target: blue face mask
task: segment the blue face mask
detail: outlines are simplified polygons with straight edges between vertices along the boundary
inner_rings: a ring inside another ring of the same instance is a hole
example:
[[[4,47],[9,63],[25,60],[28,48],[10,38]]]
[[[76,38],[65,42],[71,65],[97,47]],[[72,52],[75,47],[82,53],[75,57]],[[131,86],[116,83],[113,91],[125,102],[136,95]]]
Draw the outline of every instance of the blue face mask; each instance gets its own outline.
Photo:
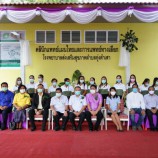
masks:
[[[90,81],[90,84],[93,85],[94,83],[94,81]]]
[[[116,79],[116,82],[119,83],[121,82],[121,79]]]
[[[104,79],[102,79],[102,84],[105,84],[106,82],[106,80]]]
[[[71,83],[67,81],[65,83],[67,86]]]
[[[77,96],[81,94],[81,91],[75,91],[75,95],[77,95]]]
[[[135,93],[139,92],[138,91],[138,89],[137,88],[133,88],[132,92],[133,91]]]

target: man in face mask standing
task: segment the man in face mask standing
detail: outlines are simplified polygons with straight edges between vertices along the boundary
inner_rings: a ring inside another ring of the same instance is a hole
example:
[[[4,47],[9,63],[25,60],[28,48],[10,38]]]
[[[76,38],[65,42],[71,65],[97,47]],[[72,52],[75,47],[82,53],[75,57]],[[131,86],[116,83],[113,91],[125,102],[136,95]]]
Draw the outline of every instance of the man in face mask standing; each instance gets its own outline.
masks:
[[[70,121],[72,125],[72,129],[75,130],[81,131],[82,129],[81,127],[83,122],[85,118],[85,109],[87,105],[86,99],[85,97],[81,95],[81,90],[80,86],[76,86],[75,89],[75,95],[73,95],[71,96],[69,101],[70,115],[69,114]],[[79,120],[77,128],[76,129],[75,120],[73,120],[77,117],[79,117]]]
[[[66,96],[62,95],[62,90],[61,88],[57,88],[56,91],[56,96],[52,97],[51,100],[50,106],[53,112],[53,116],[55,124],[55,128],[54,129],[55,131],[59,131],[61,129],[61,130],[65,131],[67,122],[68,122],[68,98]],[[61,117],[62,119],[62,125],[60,129],[60,127],[59,121]]]
[[[86,96],[88,111],[86,111],[86,118],[88,122],[90,132],[91,131],[93,131],[93,124],[91,118],[91,116],[97,116],[97,120],[95,125],[94,130],[98,131],[99,126],[103,117],[103,115],[101,111],[102,103],[102,95],[98,93],[97,92],[97,86],[95,85],[91,85],[90,88],[90,93],[86,95]]]
[[[156,129],[158,132],[158,96],[154,94],[155,91],[154,87],[150,86],[148,89],[149,94],[146,94],[144,97],[146,108],[146,113],[149,120],[150,128],[151,131],[155,131]],[[153,117],[151,117],[155,114],[157,117],[157,122],[156,127],[154,126],[153,121]]]
[[[128,109],[130,110],[130,117],[132,125],[132,130],[135,131],[136,131],[136,129],[140,130],[141,132],[142,128],[141,126],[143,121],[144,121],[145,113],[145,105],[143,95],[138,92],[138,85],[136,84],[135,83],[132,87],[132,92],[127,95],[127,101],[126,101]],[[137,122],[135,120],[135,116],[136,112],[139,116],[139,118]]]
[[[12,110],[12,104],[14,96],[14,94],[10,91],[8,89],[8,83],[4,82],[1,84],[0,99],[0,112],[2,115],[2,119],[1,130],[5,130],[6,128],[7,120],[8,116],[8,112],[9,114]]]
[[[43,117],[42,127],[41,130],[44,131],[45,131],[46,124],[48,117],[48,111],[50,107],[50,98],[48,94],[44,92],[44,88],[43,84],[39,84],[37,88],[37,93],[33,96],[32,103],[32,108],[33,109],[29,110],[29,116],[31,124],[31,131],[37,130],[36,129],[36,127],[34,121],[34,117],[35,113],[37,115],[41,115],[42,113]]]

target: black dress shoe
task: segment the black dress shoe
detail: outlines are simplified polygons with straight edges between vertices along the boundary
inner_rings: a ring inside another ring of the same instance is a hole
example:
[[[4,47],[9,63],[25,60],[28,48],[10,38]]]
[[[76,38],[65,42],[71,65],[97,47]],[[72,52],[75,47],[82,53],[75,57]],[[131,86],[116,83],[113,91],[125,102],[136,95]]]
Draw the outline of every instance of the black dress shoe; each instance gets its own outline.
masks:
[[[6,129],[6,127],[2,126],[0,129],[1,131]]]
[[[79,127],[78,126],[77,131],[82,131],[82,129],[83,128]]]
[[[77,130],[75,126],[72,126],[72,130],[76,131]]]
[[[55,127],[54,129],[55,131],[59,131],[60,129],[60,127]]]
[[[35,131],[36,129],[36,127],[32,127],[31,130],[31,131]]]
[[[61,127],[61,130],[64,131],[67,129],[65,127]]]

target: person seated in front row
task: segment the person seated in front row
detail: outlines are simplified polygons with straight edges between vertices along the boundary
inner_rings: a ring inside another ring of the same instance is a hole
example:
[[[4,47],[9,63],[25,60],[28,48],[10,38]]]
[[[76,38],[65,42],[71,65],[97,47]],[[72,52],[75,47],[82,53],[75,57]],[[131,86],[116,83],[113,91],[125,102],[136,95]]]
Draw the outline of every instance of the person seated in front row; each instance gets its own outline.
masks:
[[[26,121],[26,114],[25,109],[29,107],[30,105],[30,97],[28,93],[26,91],[26,86],[24,85],[20,85],[18,89],[18,92],[20,93],[15,94],[13,102],[13,106],[15,107],[14,117],[13,118],[16,123],[16,129],[22,129],[22,123]]]
[[[2,83],[1,84],[0,99],[0,112],[2,115],[1,130],[5,130],[7,125],[8,114],[12,112],[12,104],[14,96],[14,94],[10,91],[8,89],[8,83],[4,82]]]
[[[154,87],[150,86],[148,89],[149,94],[146,94],[144,97],[144,99],[146,107],[146,114],[149,120],[150,128],[151,131],[155,131],[156,129],[158,132],[158,97],[155,93],[154,95],[155,90]],[[155,114],[157,117],[157,121],[156,128],[154,125],[153,121],[153,117],[151,117]]]
[[[62,130],[64,131],[66,130],[66,126],[68,121],[68,98],[66,96],[62,95],[62,90],[61,88],[57,88],[56,91],[56,96],[52,97],[51,100],[50,106],[53,112],[53,116],[55,124],[55,126],[54,130],[57,131],[61,129]],[[62,125],[60,129],[60,127],[59,121],[61,117],[62,119]]]
[[[29,110],[29,116],[31,124],[31,131],[37,130],[36,129],[36,128],[34,120],[34,115],[43,115],[42,127],[41,130],[44,131],[46,130],[46,124],[48,117],[48,113],[50,106],[50,99],[49,94],[45,93],[43,84],[39,84],[37,88],[37,92],[34,95],[32,101],[32,109]]]
[[[120,97],[116,95],[116,91],[115,87],[111,87],[110,89],[110,93],[106,100],[106,103],[108,107],[108,115],[111,116],[112,120],[116,126],[117,127],[117,131],[123,131],[119,116],[120,114]]]
[[[68,97],[68,100],[73,93],[74,93],[74,89],[72,85],[71,87],[70,80],[69,78],[65,78],[64,81],[65,84],[62,86],[61,87],[63,94],[64,95]]]
[[[72,129],[75,130],[81,131],[82,129],[82,124],[85,118],[85,109],[87,105],[86,98],[82,95],[81,94],[81,88],[80,86],[76,86],[75,89],[75,95],[72,95],[70,98],[69,103],[70,113],[69,115],[70,121],[72,125]],[[79,117],[79,120],[77,128],[76,129],[75,120],[76,117]]]
[[[86,95],[86,96],[88,111],[86,111],[86,118],[89,126],[89,130],[92,131],[93,131],[93,124],[91,118],[91,116],[97,116],[97,120],[95,124],[94,130],[98,131],[99,126],[103,117],[103,115],[101,111],[102,103],[102,98],[101,94],[97,93],[97,86],[95,85],[91,85],[90,88],[90,93]]]
[[[140,130],[141,132],[142,128],[141,126],[143,121],[144,121],[145,113],[145,105],[143,95],[138,92],[138,85],[136,84],[135,83],[132,87],[132,92],[127,95],[127,101],[126,101],[128,109],[130,110],[130,117],[132,125],[132,130],[135,131],[136,131],[136,129]],[[137,122],[135,120],[135,114],[138,114],[139,116],[139,118]]]

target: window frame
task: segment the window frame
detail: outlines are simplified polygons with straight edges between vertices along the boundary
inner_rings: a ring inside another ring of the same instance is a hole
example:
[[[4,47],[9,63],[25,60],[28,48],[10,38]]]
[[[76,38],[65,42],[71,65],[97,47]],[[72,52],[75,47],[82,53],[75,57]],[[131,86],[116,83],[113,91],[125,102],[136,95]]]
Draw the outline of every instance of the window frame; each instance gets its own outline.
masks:
[[[56,30],[35,30],[35,44],[56,44]],[[45,33],[45,43],[37,43],[37,31],[44,31]],[[54,43],[46,43],[46,33],[47,31],[51,31],[54,32]]]

